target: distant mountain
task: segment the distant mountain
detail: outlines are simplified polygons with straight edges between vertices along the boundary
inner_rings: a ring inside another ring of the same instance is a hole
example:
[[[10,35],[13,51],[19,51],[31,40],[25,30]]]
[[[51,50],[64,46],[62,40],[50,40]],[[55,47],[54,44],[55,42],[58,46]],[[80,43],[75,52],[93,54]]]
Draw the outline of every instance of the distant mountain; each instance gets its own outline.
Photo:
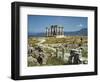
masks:
[[[69,36],[67,35],[72,36],[78,36],[76,35],[81,36],[87,36],[88,32],[87,28],[84,28],[78,31],[70,32],[64,32],[64,35],[66,35]]]
[[[37,37],[41,37],[46,36],[45,33],[41,32],[39,33],[28,33],[28,36],[31,37],[32,36]]]
[[[68,32],[64,32],[64,35],[69,36],[87,36],[88,32],[87,28],[84,28],[78,31]],[[28,33],[28,37],[29,36],[42,37],[46,36],[45,33],[41,32],[39,33]]]

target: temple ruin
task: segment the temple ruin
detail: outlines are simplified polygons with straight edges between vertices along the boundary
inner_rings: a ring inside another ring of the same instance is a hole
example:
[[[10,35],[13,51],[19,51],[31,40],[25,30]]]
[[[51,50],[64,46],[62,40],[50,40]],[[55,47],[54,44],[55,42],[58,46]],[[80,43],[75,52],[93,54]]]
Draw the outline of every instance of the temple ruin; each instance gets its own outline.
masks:
[[[64,35],[64,27],[56,25],[51,25],[50,27],[46,27],[46,36],[49,37],[55,36],[58,37],[63,37]]]

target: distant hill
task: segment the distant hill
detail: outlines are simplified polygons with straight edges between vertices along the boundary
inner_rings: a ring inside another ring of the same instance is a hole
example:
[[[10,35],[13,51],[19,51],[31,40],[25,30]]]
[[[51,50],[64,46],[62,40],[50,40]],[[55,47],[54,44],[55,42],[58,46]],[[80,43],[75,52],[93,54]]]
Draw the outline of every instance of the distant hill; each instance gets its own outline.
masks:
[[[28,36],[31,37],[32,36],[37,37],[41,37],[46,36],[45,33],[41,32],[39,33],[28,33]]]
[[[87,28],[84,28],[78,31],[70,32],[64,32],[64,35],[66,35],[69,36],[67,35],[72,36],[78,36],[76,35],[81,36],[87,36],[88,32]]]
[[[64,35],[67,36],[87,36],[88,32],[87,28],[82,28],[82,29],[78,31],[68,32],[64,32]],[[39,33],[28,33],[28,36],[31,37],[32,36],[37,37],[41,37],[46,36],[45,33],[41,32]]]

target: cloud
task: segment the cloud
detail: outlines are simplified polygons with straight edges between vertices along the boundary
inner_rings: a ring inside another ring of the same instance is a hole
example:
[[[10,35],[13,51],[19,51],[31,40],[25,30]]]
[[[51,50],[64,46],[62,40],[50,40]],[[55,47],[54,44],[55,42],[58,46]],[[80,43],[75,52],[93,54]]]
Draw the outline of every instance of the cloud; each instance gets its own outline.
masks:
[[[80,27],[84,27],[83,26],[82,24],[80,24],[76,26]]]

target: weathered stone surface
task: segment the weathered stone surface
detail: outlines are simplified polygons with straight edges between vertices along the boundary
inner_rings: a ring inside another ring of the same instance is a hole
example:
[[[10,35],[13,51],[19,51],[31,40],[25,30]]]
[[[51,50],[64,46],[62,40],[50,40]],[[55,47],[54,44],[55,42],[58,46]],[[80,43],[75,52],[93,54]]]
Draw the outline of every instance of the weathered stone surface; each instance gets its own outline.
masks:
[[[35,58],[31,56],[28,57],[28,62],[33,64],[34,65],[39,65],[39,64],[36,58]]]

